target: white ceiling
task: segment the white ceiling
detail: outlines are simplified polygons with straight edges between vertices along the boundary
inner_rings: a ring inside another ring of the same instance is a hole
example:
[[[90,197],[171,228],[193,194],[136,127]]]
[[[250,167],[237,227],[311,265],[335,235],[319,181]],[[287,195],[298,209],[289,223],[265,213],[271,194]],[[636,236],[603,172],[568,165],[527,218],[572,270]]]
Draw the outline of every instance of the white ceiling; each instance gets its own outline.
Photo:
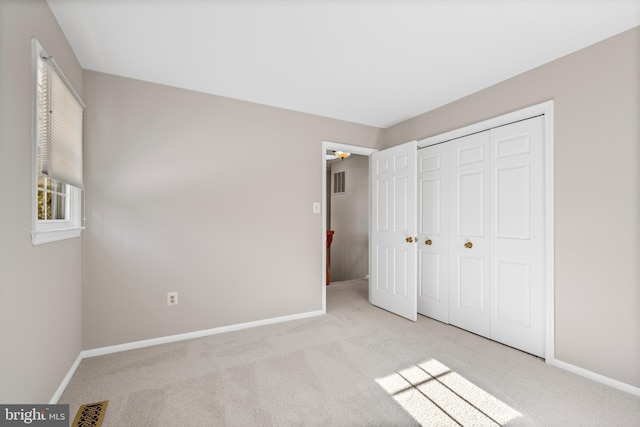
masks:
[[[47,0],[83,68],[153,82],[330,117],[384,128],[438,107],[640,24],[640,0],[301,0]]]

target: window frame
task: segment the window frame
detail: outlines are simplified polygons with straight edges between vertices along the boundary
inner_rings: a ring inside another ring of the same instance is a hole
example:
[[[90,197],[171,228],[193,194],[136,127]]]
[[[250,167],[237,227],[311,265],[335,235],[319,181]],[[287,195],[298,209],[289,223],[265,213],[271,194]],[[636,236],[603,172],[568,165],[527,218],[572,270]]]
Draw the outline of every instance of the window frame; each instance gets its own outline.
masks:
[[[71,238],[79,237],[84,227],[82,223],[82,189],[64,183],[66,192],[65,203],[65,219],[43,220],[38,220],[38,186],[40,170],[38,159],[39,134],[38,129],[40,122],[39,118],[38,91],[38,76],[39,62],[48,55],[40,43],[33,37],[32,42],[32,145],[32,227],[31,235],[33,246]],[[60,75],[64,82],[69,85],[65,77]]]

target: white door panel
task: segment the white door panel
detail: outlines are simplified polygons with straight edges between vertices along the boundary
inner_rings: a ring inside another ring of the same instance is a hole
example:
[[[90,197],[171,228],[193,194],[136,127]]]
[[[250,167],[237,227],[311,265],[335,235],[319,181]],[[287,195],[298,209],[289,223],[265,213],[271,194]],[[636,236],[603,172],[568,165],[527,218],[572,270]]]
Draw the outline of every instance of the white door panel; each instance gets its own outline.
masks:
[[[497,292],[496,291],[495,316],[500,321],[509,322],[515,325],[527,328],[531,328],[531,308],[529,303],[531,290],[530,285],[530,267],[529,263],[503,259],[495,259],[496,271],[495,283]]]
[[[418,222],[418,251],[419,255],[418,272],[418,313],[435,319],[445,323],[449,323],[450,288],[449,279],[449,174],[449,150],[446,144],[435,145],[418,150],[419,203]]]
[[[440,268],[441,258],[440,254],[435,253],[431,253],[422,249],[420,252],[420,271],[418,295],[419,300],[418,305],[418,313],[423,314],[428,316],[428,313],[423,313],[420,306],[420,299],[424,298],[440,302],[443,297],[439,284],[441,283],[441,270]]]
[[[485,261],[484,257],[476,257],[472,256],[458,255],[457,269],[459,272],[455,284],[457,288],[455,293],[457,296],[456,304],[458,308],[475,311],[482,315],[486,310],[485,293],[486,295],[485,269],[484,267]]]
[[[420,187],[421,200],[424,202],[421,206],[419,214],[419,233],[435,235],[442,235],[442,229],[441,223],[442,219],[442,190],[445,185],[443,176],[435,178],[422,178],[419,183]]]
[[[491,338],[495,340],[539,356],[544,356],[545,344],[544,227],[543,117],[538,117],[490,130],[493,171],[491,192],[493,201],[491,249],[492,276],[491,289],[492,301]]]
[[[483,336],[490,337],[490,240],[487,234],[489,227],[490,204],[488,191],[490,174],[489,163],[490,133],[486,131],[449,142],[450,149],[453,154],[450,175],[454,181],[449,196],[451,203],[451,218],[453,224],[450,242],[451,275],[450,298],[450,323]]]
[[[456,205],[455,215],[457,220],[457,235],[468,236],[474,236],[485,237],[485,218],[486,204],[485,191],[486,173],[482,170],[465,173],[459,173],[457,176],[457,189],[456,194],[458,199]]]
[[[372,304],[412,320],[417,320],[417,291],[416,287],[417,275],[416,223],[417,211],[416,204],[417,196],[416,155],[417,147],[415,141],[375,153],[371,158],[371,197],[372,207],[370,299]]]

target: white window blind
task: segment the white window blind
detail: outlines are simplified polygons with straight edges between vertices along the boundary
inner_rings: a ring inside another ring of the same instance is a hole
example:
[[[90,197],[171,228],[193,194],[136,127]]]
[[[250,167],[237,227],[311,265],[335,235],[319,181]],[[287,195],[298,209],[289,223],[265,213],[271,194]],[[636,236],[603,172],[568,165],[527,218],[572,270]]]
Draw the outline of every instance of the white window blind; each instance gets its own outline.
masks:
[[[36,39],[32,37],[32,44],[34,87],[34,116],[33,175],[32,244],[37,245],[80,236],[83,228],[81,214],[83,175],[83,126],[84,104],[53,60]]]
[[[56,65],[51,57],[40,57],[38,67],[38,105],[39,159],[43,174],[51,178],[68,184],[83,189],[83,121],[84,105]]]

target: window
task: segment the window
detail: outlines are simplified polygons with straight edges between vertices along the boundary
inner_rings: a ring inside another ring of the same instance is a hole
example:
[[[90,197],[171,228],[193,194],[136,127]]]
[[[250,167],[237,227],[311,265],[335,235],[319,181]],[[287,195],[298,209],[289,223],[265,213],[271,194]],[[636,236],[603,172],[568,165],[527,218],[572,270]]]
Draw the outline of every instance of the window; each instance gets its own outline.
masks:
[[[38,208],[37,215],[37,219],[41,221],[45,220],[49,221],[54,220],[63,220],[67,219],[67,190],[66,185],[62,182],[52,179],[41,173],[41,168],[38,177],[37,196]]]
[[[55,63],[52,57],[48,56],[38,41],[33,39],[34,71],[34,184],[33,195],[34,201],[32,235],[33,245],[79,236],[82,230],[81,219],[81,191],[83,184],[83,157],[82,153],[84,105]]]

